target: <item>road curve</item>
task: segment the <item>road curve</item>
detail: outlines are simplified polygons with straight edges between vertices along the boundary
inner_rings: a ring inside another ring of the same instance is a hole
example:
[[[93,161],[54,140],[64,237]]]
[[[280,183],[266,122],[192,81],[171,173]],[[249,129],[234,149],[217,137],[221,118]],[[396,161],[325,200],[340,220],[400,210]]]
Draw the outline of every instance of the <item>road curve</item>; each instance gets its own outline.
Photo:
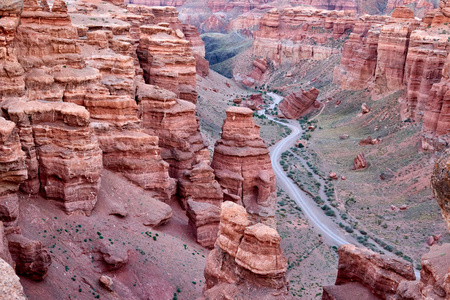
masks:
[[[298,127],[290,124],[277,121],[272,116],[266,116],[271,120],[279,124],[289,127],[292,131],[290,135],[271,147],[271,152],[270,156],[273,169],[277,177],[277,183],[283,185],[285,190],[289,195],[297,204],[302,210],[305,215],[309,220],[320,232],[328,244],[339,246],[343,244],[358,244],[354,238],[350,236],[343,237],[343,232],[333,222],[328,219],[329,222],[323,222],[327,218],[321,209],[317,209],[317,205],[312,199],[301,193],[299,187],[285,173],[278,161],[280,158],[282,153],[292,147],[302,132]],[[273,109],[283,98],[283,97],[273,93],[267,93],[276,101],[269,107]],[[418,270],[414,270],[417,279],[420,279],[420,273]]]
[[[277,177],[278,183],[282,182],[286,191],[302,210],[311,223],[318,229],[326,240],[337,246],[344,244],[348,244],[353,243],[343,238],[337,231],[336,233],[336,228],[331,228],[320,219],[325,217],[325,215],[321,216],[313,209],[317,207],[316,203],[309,199],[304,195],[301,194],[297,185],[286,174],[278,162],[282,152],[293,146],[295,142],[299,137],[301,130],[297,127],[290,124],[280,122],[268,115],[269,119],[282,125],[289,127],[292,131],[290,135],[279,142],[271,148],[271,160],[273,169]],[[275,99],[274,104],[269,107],[272,108],[282,100],[282,96],[272,93],[267,94]]]

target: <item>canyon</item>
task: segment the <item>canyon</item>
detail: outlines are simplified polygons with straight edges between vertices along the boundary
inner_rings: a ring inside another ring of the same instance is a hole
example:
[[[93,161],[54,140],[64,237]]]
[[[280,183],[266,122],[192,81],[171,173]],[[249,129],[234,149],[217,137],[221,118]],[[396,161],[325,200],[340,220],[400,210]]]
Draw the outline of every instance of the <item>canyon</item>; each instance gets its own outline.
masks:
[[[120,1],[6,0],[0,3],[0,246],[0,291],[10,299],[248,299],[253,298],[276,299],[348,299],[353,296],[368,299],[447,299],[450,294],[448,178],[449,144],[447,101],[450,70],[450,1],[310,1],[160,1],[146,0]]]

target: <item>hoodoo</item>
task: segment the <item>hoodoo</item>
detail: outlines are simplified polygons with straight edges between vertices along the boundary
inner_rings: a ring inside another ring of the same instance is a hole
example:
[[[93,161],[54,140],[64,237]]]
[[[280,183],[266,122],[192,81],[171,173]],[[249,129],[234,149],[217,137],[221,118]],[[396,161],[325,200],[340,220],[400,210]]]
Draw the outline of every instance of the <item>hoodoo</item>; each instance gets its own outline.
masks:
[[[273,172],[268,150],[259,134],[259,126],[255,125],[254,121],[252,117],[253,112],[250,108],[236,107],[231,107],[226,110],[227,115],[222,128],[222,136],[215,144],[212,164],[218,181],[224,191],[224,200],[232,201],[245,207],[249,214],[252,223],[261,222],[273,227],[275,227],[275,219],[274,215],[275,205],[275,176]]]

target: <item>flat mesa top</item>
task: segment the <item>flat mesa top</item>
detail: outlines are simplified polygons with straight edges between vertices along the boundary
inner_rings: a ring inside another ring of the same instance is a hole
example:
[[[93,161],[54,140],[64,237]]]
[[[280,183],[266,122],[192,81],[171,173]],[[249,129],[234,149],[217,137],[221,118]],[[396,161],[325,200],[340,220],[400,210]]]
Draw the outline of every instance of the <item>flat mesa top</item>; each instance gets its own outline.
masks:
[[[227,113],[247,114],[253,114],[253,110],[252,110],[249,108],[245,107],[241,107],[231,106],[232,107],[228,107],[226,110]]]

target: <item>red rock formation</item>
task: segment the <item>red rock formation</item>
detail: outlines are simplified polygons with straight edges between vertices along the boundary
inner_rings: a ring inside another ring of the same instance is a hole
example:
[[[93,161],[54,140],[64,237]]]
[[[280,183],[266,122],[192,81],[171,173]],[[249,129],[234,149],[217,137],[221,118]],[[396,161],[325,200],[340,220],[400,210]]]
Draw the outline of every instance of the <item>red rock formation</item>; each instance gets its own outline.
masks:
[[[20,131],[20,139],[22,143],[22,148],[28,152],[28,184],[25,188],[34,187],[28,192],[38,192],[40,184],[40,191],[45,197],[62,201],[63,209],[68,213],[79,212],[89,216],[97,201],[97,194],[100,182],[100,173],[102,169],[102,154],[90,124],[89,113],[85,108],[71,103],[27,102],[11,101],[3,105],[3,109],[11,121],[15,122]]]
[[[293,93],[285,97],[283,101],[280,103],[279,108],[281,112],[286,118],[291,119],[297,119],[313,110],[318,107],[320,107],[320,103],[316,101],[319,94],[319,90],[315,88],[312,88],[308,91],[304,91],[302,88],[300,92]]]
[[[3,98],[7,96],[23,96],[25,85],[23,75],[24,71],[22,67],[18,62],[16,54],[12,51],[8,51],[8,49],[11,45],[15,37],[16,30],[19,24],[24,2],[20,1],[3,1],[0,7],[0,27],[1,31],[0,50],[0,97]]]
[[[253,111],[247,108],[235,107],[229,107],[226,111],[227,117],[223,125],[221,138],[215,144],[213,160],[211,165],[214,169],[218,182],[224,190],[224,200],[230,200],[244,206],[249,213],[253,223],[262,222],[271,226],[275,227],[275,218],[274,214],[275,202],[275,176],[273,172],[268,150],[263,141],[259,135],[259,126],[255,125],[252,117]]]
[[[182,5],[187,1],[185,0],[125,0],[125,3],[128,4],[142,5],[149,6],[171,6],[178,7]]]
[[[97,129],[97,133],[99,137],[99,141],[102,146],[103,156],[103,163],[109,169],[122,173],[125,177],[134,182],[143,188],[151,190],[155,192],[155,197],[165,202],[172,197],[176,189],[176,183],[168,174],[169,165],[161,158],[161,149],[158,145],[159,140],[157,136],[151,136],[139,131],[116,131],[110,128],[106,127]]]
[[[272,61],[276,64],[293,64],[298,62],[303,59],[309,59],[320,60],[325,59],[339,51],[334,48],[324,45],[329,38],[339,39],[346,30],[352,29],[356,20],[354,14],[347,12],[325,11],[316,9],[301,7],[278,9],[273,9],[266,13],[262,19],[258,30],[254,33],[253,50],[253,54],[258,57],[264,57]]]
[[[367,168],[368,165],[365,156],[362,152],[358,154],[354,159],[353,165],[353,169],[351,170],[358,170]]]
[[[394,257],[381,255],[366,249],[361,249],[351,245],[343,245],[338,248],[339,260],[338,273],[335,285],[337,287],[324,287],[324,294],[322,299],[334,299],[339,300],[346,299],[345,296],[353,295],[366,296],[366,299],[385,299],[396,295],[400,285],[404,281],[410,281],[415,280],[414,270],[412,265]]]
[[[203,57],[205,56],[205,45],[203,41],[200,37],[199,33],[196,27],[191,25],[186,24],[182,24],[182,29],[183,33],[188,41],[189,41],[189,45],[193,53]]]
[[[195,156],[199,151],[205,148],[204,142],[199,130],[199,123],[198,119],[195,115],[195,105],[187,101],[178,99],[174,93],[152,85],[139,85],[136,93],[144,131],[148,134],[159,137],[159,145],[162,149],[161,157],[170,164],[170,168],[169,172],[172,178],[180,178],[185,170],[190,169]]]
[[[220,210],[219,206],[214,205],[207,202],[200,202],[189,199],[187,202],[186,212],[189,219],[189,224],[191,228],[198,243],[204,247],[209,248],[213,248],[216,240],[219,229],[220,214]]]
[[[19,189],[19,185],[27,179],[27,170],[25,153],[22,150],[19,138],[19,129],[17,128],[15,123],[8,121],[0,117],[0,220],[4,223],[6,227],[14,226],[17,220],[19,211],[19,204],[17,194],[16,194]],[[3,224],[1,227],[1,231],[3,231]],[[6,259],[3,255],[2,259]]]
[[[428,102],[425,110],[423,120],[424,118],[422,133],[422,148],[425,150],[434,150],[432,149],[440,150],[448,145],[448,140],[446,136],[449,132],[450,120],[449,116],[450,110],[449,104],[450,100],[450,55],[449,55],[443,69],[441,82],[433,84],[433,85],[429,94]]]
[[[182,29],[185,36],[188,41],[194,57],[196,62],[196,71],[200,76],[205,77],[209,74],[209,62],[204,58],[205,54],[205,45],[203,41],[200,36],[196,27],[191,25],[184,24]]]
[[[186,201],[190,198],[197,202],[204,203],[208,203],[220,207],[223,200],[223,193],[219,184],[215,179],[214,170],[211,168],[210,163],[209,153],[208,149],[202,149],[193,161],[191,170],[185,170],[179,181],[180,192],[179,190],[181,204],[183,208],[186,208]]]
[[[408,51],[409,39],[412,31],[418,27],[419,22],[415,20],[412,11],[405,7],[398,7],[393,13],[391,18],[386,25],[382,27],[378,43],[378,55],[377,66],[375,76],[375,82],[374,91],[377,95],[381,95],[404,88],[403,87],[404,68]]]
[[[431,182],[433,193],[438,203],[441,208],[443,217],[449,226],[450,231],[450,204],[449,200],[450,190],[450,176],[449,178],[450,170],[450,163],[449,161],[450,153],[448,149],[442,156],[435,164],[434,171],[431,178]]]
[[[16,264],[16,272],[21,275],[29,276],[31,279],[39,281],[46,278],[48,269],[51,264],[51,258],[47,249],[43,247],[40,241],[31,240],[21,235],[15,234],[10,234],[8,237],[8,244],[11,255]]]
[[[441,34],[443,29],[435,31],[428,31],[420,30],[416,30],[411,34],[408,54],[405,69],[405,79],[407,86],[405,101],[406,103],[405,112],[403,112],[404,118],[409,118],[419,120],[422,118],[422,112],[426,110],[432,90],[432,85],[440,82],[442,77],[442,70],[447,57],[450,51],[445,49],[449,45],[447,37]]]
[[[368,145],[375,145],[379,143],[380,141],[380,139],[378,138],[372,139],[371,135],[370,137],[369,135],[366,139],[362,139],[359,141],[359,145],[361,146]]]
[[[364,102],[361,106],[361,110],[362,114],[366,114],[370,112],[370,107],[365,103]]]
[[[264,58],[265,59],[255,59],[253,62],[253,69],[251,73],[247,75],[247,77],[243,82],[243,84],[247,86],[251,86],[257,82],[260,81],[263,75],[267,70],[268,61]]]
[[[197,99],[196,84],[196,67],[195,60],[190,49],[188,41],[184,39],[184,34],[178,30],[176,31],[164,26],[141,26],[141,36],[138,48],[138,55],[146,82],[169,90],[173,92],[181,99],[187,100],[195,104]]]
[[[200,24],[200,28],[199,29],[203,32],[217,32],[224,33],[228,32],[229,21],[225,16],[224,14],[220,13],[214,13],[204,21]]]
[[[450,296],[450,260],[442,257],[450,254],[450,244],[446,243],[441,246],[435,245],[431,248],[430,252],[422,256],[422,262],[421,277],[419,287],[422,297],[432,299],[448,299]]]
[[[206,286],[204,292],[204,299],[222,299],[230,297],[234,299],[246,299],[264,297],[274,299],[281,299],[290,298],[287,294],[287,282],[285,278],[285,274],[287,267],[287,262],[280,247],[280,238],[276,230],[260,223],[251,226],[245,208],[232,202],[227,201],[222,204],[220,216],[220,228],[215,248],[208,256],[205,269]]]
[[[336,70],[334,74],[334,80],[340,83],[341,87],[345,89],[356,90],[362,89],[368,86],[368,84],[374,80],[377,61],[377,54],[378,42],[381,31],[380,29],[381,25],[377,24],[377,22],[383,23],[385,20],[365,18],[363,22],[357,22],[354,29],[354,32],[350,34],[349,39],[345,42],[340,65]],[[369,28],[372,24],[373,28]]]

